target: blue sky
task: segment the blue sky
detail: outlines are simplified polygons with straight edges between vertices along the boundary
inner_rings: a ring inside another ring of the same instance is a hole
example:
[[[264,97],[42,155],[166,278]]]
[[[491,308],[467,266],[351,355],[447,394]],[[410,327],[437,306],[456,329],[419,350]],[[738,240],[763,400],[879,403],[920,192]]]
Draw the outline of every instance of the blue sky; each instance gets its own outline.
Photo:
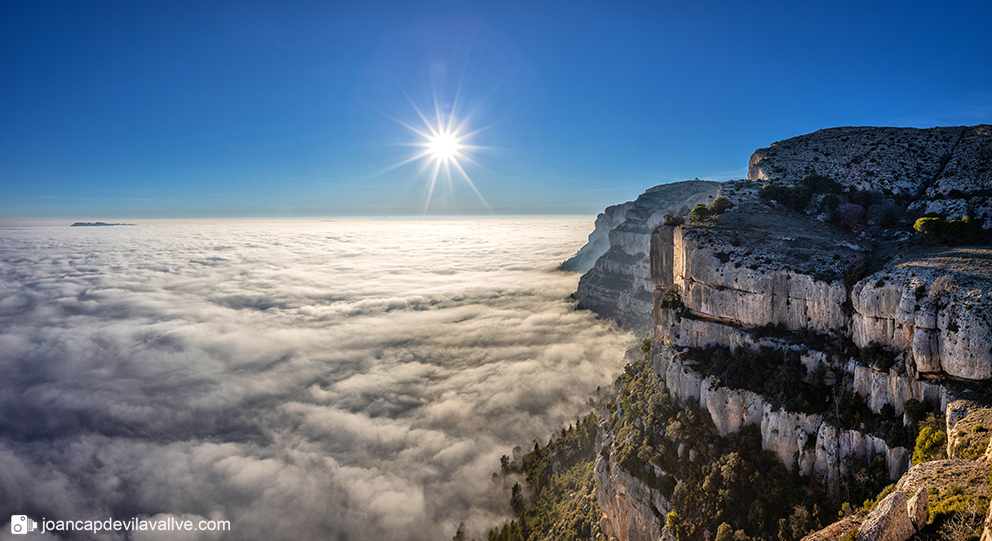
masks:
[[[432,93],[453,106],[457,119],[474,110],[462,133],[485,127],[464,143],[487,147],[464,151],[478,163],[461,162],[488,205],[496,214],[593,214],[607,205],[634,198],[649,186],[689,178],[742,178],[751,152],[774,141],[835,125],[935,126],[992,123],[992,3],[982,2],[461,2],[3,2],[0,13],[0,220],[121,220],[128,219],[419,215],[426,207],[431,168],[420,174],[422,161],[386,171],[420,150],[408,144],[423,140],[396,121],[422,127],[411,102],[433,115]],[[442,174],[431,197],[429,214],[470,214],[490,212],[458,173],[447,183]]]

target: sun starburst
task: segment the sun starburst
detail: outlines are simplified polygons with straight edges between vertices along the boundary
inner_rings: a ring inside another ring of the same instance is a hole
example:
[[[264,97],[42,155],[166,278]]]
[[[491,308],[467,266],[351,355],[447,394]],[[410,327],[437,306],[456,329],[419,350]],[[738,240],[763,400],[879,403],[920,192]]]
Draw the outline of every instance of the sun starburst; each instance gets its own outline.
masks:
[[[433,122],[408,94],[406,98],[424,126],[419,127],[392,116],[386,115],[392,120],[418,136],[420,140],[410,145],[424,149],[386,170],[392,170],[417,161],[425,160],[417,175],[419,176],[430,170],[426,202],[423,211],[424,216],[428,213],[436,186],[439,180],[447,181],[450,185],[453,180],[453,170],[473,191],[488,211],[493,212],[490,206],[466,171],[463,162],[481,165],[467,154],[471,151],[487,148],[482,146],[467,144],[468,139],[489,127],[466,131],[474,111],[459,119],[456,114],[458,102],[458,93],[453,101],[442,106],[434,92],[433,96],[434,116]]]

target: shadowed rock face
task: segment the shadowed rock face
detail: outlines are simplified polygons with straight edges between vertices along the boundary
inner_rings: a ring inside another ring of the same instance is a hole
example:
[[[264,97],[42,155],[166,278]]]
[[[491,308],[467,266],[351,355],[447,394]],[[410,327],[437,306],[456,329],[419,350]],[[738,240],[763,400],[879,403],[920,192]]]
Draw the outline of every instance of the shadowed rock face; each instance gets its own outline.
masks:
[[[938,212],[952,220],[967,215],[980,220],[986,229],[992,226],[992,127],[980,125],[969,127],[943,127],[924,129],[901,128],[857,127],[831,128],[773,143],[770,147],[755,151],[750,160],[748,178],[753,181],[793,184],[801,180],[804,175],[815,173],[832,178],[843,186],[912,198],[916,200],[909,210],[921,213]]]
[[[575,295],[580,307],[589,309],[608,319],[615,319],[623,326],[634,329],[646,327],[649,323],[654,285],[650,282],[649,257],[651,230],[663,221],[665,213],[686,211],[697,203],[705,203],[717,194],[720,183],[695,180],[662,185],[649,189],[634,202],[610,208],[601,216],[604,223],[608,223],[623,211],[624,220],[608,231],[609,248],[597,259],[595,264],[581,279]],[[597,231],[590,235],[590,244],[599,243],[600,218],[597,218]],[[583,255],[584,247],[574,259]]]

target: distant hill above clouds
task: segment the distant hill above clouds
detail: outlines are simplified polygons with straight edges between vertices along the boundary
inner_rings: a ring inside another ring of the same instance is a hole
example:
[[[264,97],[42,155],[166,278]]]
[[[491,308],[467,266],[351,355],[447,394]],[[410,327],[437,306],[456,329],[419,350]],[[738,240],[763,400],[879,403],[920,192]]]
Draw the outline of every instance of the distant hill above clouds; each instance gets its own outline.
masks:
[[[93,222],[75,222],[69,227],[81,227],[104,226],[133,226],[137,224],[117,223]]]

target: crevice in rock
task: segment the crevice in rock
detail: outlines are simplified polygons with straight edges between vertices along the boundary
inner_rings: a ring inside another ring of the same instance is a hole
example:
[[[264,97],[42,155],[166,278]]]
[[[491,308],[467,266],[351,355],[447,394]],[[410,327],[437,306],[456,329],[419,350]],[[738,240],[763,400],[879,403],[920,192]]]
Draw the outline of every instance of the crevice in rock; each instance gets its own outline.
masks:
[[[957,149],[967,132],[968,128],[963,126],[958,137],[947,153],[940,158],[940,164],[937,171],[935,173],[921,188],[918,198],[925,198],[929,189],[937,182],[944,172],[947,166],[953,157]]]

